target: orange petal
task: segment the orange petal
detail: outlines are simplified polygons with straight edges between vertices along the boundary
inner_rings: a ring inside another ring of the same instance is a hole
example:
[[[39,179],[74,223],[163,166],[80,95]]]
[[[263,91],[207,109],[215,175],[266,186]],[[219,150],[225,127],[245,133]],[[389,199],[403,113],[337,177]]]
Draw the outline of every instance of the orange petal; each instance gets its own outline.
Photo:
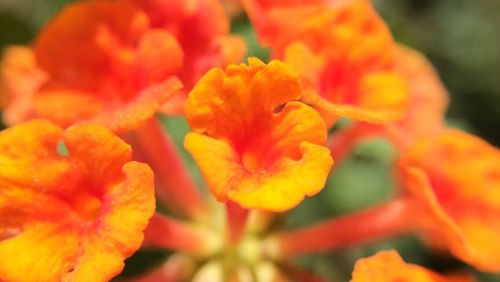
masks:
[[[500,246],[490,243],[495,242],[500,235],[500,225],[498,217],[498,213],[495,214],[483,215],[471,215],[457,216],[455,220],[462,231],[466,241],[469,245],[470,253],[465,253],[460,255],[461,258],[468,263],[484,271],[495,272],[500,272]]]
[[[357,86],[353,89],[351,94],[343,98],[339,95],[343,92],[339,90],[332,89],[333,92],[338,92],[339,96],[322,97],[321,86],[321,79],[332,79],[328,77],[321,78],[321,73],[326,69],[325,66],[329,62],[322,62],[320,57],[316,56],[303,44],[296,43],[289,46],[286,53],[286,62],[291,64],[294,69],[299,72],[302,81],[308,91],[303,100],[306,102],[315,106],[322,115],[328,125],[333,124],[339,117],[347,117],[356,120],[372,123],[382,123],[393,122],[399,120],[405,116],[408,104],[408,87],[406,82],[402,76],[393,71],[375,71],[363,75],[358,78],[352,78],[354,82]],[[338,82],[338,85],[332,86],[340,88],[349,86],[341,84],[345,82]],[[348,73],[349,69],[344,71]]]
[[[67,129],[64,134],[64,141],[69,153],[68,157],[73,163],[78,164],[83,171],[92,173],[87,177],[92,177],[96,183],[110,181],[108,180],[121,175],[122,166],[132,158],[132,152],[131,147],[108,130],[103,127],[95,125],[80,125],[74,126]]]
[[[37,93],[30,102],[37,116],[45,118],[60,125],[65,127],[70,125],[79,120],[84,120],[93,117],[104,109],[103,101],[96,97],[92,93],[74,90],[54,90],[52,91],[45,91]]]
[[[171,33],[161,30],[154,29],[142,35],[138,50],[138,59],[144,72],[143,74],[150,85],[153,84],[162,82],[165,78],[176,73],[182,67],[184,54],[180,45],[176,38]]]
[[[78,257],[80,250],[78,235],[73,231],[47,223],[38,223],[27,226],[21,234],[6,240],[0,241],[0,277],[5,281],[18,281],[22,282],[43,281],[60,281],[65,274],[73,269],[74,265],[74,260]]]
[[[111,130],[118,133],[130,131],[140,127],[144,122],[153,117],[163,104],[182,88],[181,82],[175,77],[171,77],[161,84],[153,86],[141,91],[141,93],[131,101],[117,108],[111,109],[107,112],[102,112],[93,118],[92,118],[83,122],[95,123],[104,125]]]
[[[247,50],[245,41],[242,37],[236,36],[230,36],[226,37],[221,37],[217,39],[217,43],[218,47],[221,51],[220,50],[220,55],[221,61],[220,66],[226,66],[230,64],[240,62],[245,55]]]
[[[259,60],[255,58],[249,58],[249,65],[232,65],[227,68],[225,73],[219,69],[213,69],[203,77],[191,93],[186,108],[186,114],[190,124],[195,131],[200,132],[207,131],[211,133],[222,134],[216,131],[229,131],[238,124],[246,131],[244,124],[250,122],[259,117],[253,111],[263,111],[272,112],[275,108],[288,101],[300,98],[301,93],[300,84],[296,73],[283,63],[278,61],[273,61],[266,66]],[[231,124],[225,123],[219,116],[223,116],[232,120]],[[248,90],[242,87],[248,84]]]
[[[347,117],[356,120],[372,123],[384,123],[393,122],[401,119],[406,114],[408,94],[406,83],[399,75],[392,73],[373,73],[364,76],[359,83],[359,95],[358,100],[355,104],[351,104],[339,102],[332,102],[322,98],[308,98],[310,102],[321,110],[326,120],[335,120],[335,117]]]
[[[429,179],[425,172],[415,167],[405,167],[402,171],[405,183],[405,187],[413,196],[420,208],[418,212],[420,216],[417,217],[417,221],[430,243],[445,245],[453,252],[460,253],[469,252],[466,240],[460,228],[449,214],[444,210],[431,186]]]
[[[0,67],[0,109],[4,109],[3,116],[4,120],[8,125],[18,123],[29,118],[33,115],[33,110],[31,104],[31,98],[33,95],[47,79],[47,74],[38,67],[34,54],[30,48],[18,46],[11,46],[5,50],[3,56]]]
[[[417,282],[443,282],[460,281],[453,278],[452,280],[417,265],[405,263],[396,251],[381,251],[376,254],[368,258],[361,259],[356,262],[353,273],[351,282],[394,282],[398,281]],[[475,280],[463,277],[462,281],[473,281]]]
[[[238,203],[244,207],[280,212],[288,210],[296,206],[303,200],[305,196],[313,196],[322,190],[325,184],[328,174],[333,163],[328,149],[319,145],[303,142],[300,147],[302,155],[301,160],[284,159],[280,160],[275,166],[273,172],[269,173],[264,172],[261,174],[257,173],[240,178],[233,178],[228,186],[229,192],[229,198]]]
[[[227,201],[227,189],[231,179],[237,175],[237,172],[244,173],[242,166],[239,162],[239,158],[232,149],[231,146],[220,140],[217,140],[204,135],[192,132],[187,134],[184,141],[184,146],[191,154],[202,171],[207,185],[216,198],[220,201]]]
[[[434,189],[440,201],[447,204],[453,205],[455,201],[468,201],[472,204],[496,210],[500,203],[500,174],[499,170],[500,164],[500,151],[496,148],[479,138],[460,130],[448,129],[436,135],[424,139],[414,145],[402,158],[401,163],[405,166],[414,166],[423,170],[428,174]]]
[[[433,67],[423,55],[414,50],[403,46],[399,46],[397,65],[398,71],[407,82],[410,92],[408,104],[408,109],[404,118],[398,122],[398,126],[402,128],[406,134],[412,135],[415,137],[423,137],[435,133],[444,127],[444,114],[447,108],[449,98],[447,92]]]
[[[323,144],[326,142],[327,132],[324,130],[325,126],[318,113],[308,106],[303,103],[293,101],[286,103],[280,112],[274,115],[270,121],[272,124],[273,129],[269,136],[277,143],[269,150],[273,149],[290,152],[290,157],[294,159],[299,159],[301,154],[297,152],[293,152],[294,148],[298,150],[297,145],[304,141],[305,141],[315,144]]]
[[[285,57],[284,61],[292,67],[299,75],[301,79],[302,83],[305,88],[314,88],[318,86],[320,73],[324,63],[321,59],[314,55],[312,51],[308,47],[302,43],[295,42],[289,45],[286,50]]]
[[[94,91],[99,88],[108,77],[110,72],[110,67],[107,54],[99,45],[96,38],[99,29],[103,26],[110,30],[120,43],[129,44],[138,40],[139,36],[148,26],[148,21],[145,15],[133,6],[120,3],[104,1],[86,1],[70,4],[45,26],[36,40],[34,46],[35,55],[41,67],[51,75],[51,84],[70,86],[83,91]]]
[[[93,231],[84,237],[81,243],[84,251],[79,257],[74,270],[64,278],[73,281],[106,281],[120,273],[124,266],[123,261],[139,248],[143,239],[143,231],[146,227],[149,219],[153,214],[155,208],[154,195],[153,173],[147,165],[135,162],[129,162],[122,167],[126,179],[121,183],[116,185],[104,199],[103,208],[105,212]]]
[[[62,130],[56,126],[44,120],[35,120],[28,123],[6,129],[0,132],[0,179],[16,183],[30,187],[52,187],[57,186],[62,179],[62,175],[70,169],[59,154],[55,151],[62,136]]]
[[[126,132],[137,128],[144,122],[153,116],[164,103],[173,95],[183,87],[180,82],[176,77],[171,77],[164,82],[141,91],[139,95],[132,100],[122,105],[108,105],[103,101],[95,97],[92,93],[68,90],[62,91],[46,91],[38,94],[33,101],[37,115],[43,117],[47,118],[56,123],[63,126],[69,126],[77,121],[94,123],[104,125],[115,132]]]

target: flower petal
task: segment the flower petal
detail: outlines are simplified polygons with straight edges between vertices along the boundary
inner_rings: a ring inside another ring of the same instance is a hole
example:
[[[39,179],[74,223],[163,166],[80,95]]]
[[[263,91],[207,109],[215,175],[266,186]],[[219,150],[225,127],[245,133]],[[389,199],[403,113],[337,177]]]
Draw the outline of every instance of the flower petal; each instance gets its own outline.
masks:
[[[125,175],[125,181],[115,186],[110,193],[105,196],[103,204],[104,213],[95,229],[87,233],[81,242],[83,252],[78,259],[74,270],[64,278],[71,281],[106,281],[120,273],[124,265],[123,261],[139,248],[143,239],[143,231],[146,227],[149,219],[153,214],[155,209],[154,196],[153,173],[147,165],[135,162],[129,162],[122,167]]]
[[[0,178],[11,182],[30,187],[43,187],[47,188],[57,186],[63,177],[65,172],[69,170],[68,166],[58,154],[56,150],[59,141],[62,137],[62,129],[44,120],[36,120],[17,126],[9,128],[0,132]]]
[[[149,119],[153,117],[160,108],[166,102],[182,88],[182,84],[177,77],[169,77],[165,82],[142,90],[139,95],[132,100],[117,108],[113,108],[108,111],[102,111],[97,115],[90,119],[84,120],[83,122],[95,123],[104,125],[114,132],[120,133],[130,131],[136,129]]]
[[[4,109],[3,118],[6,124],[14,124],[28,119],[33,115],[30,100],[33,95],[47,79],[47,74],[37,66],[36,59],[31,49],[27,47],[15,46],[11,46],[4,50],[3,57],[0,66],[0,109]]]
[[[97,31],[103,26],[110,30],[122,44],[137,41],[140,35],[148,25],[147,17],[133,6],[109,1],[85,1],[69,5],[45,26],[34,45],[34,51],[41,68],[49,73],[51,77],[50,84],[59,89],[64,86],[79,90],[92,92],[102,85],[109,75],[110,69],[106,52],[99,45],[96,39]]]
[[[333,163],[328,149],[319,145],[303,142],[300,147],[302,155],[300,160],[283,159],[274,167],[274,171],[269,174],[265,173],[233,178],[229,184],[229,197],[244,207],[261,209],[278,212],[285,211],[294,207],[300,203],[306,196],[313,196],[319,192],[324,187],[327,176]]]
[[[223,201],[227,200],[227,190],[228,184],[235,173],[243,173],[244,170],[239,162],[239,158],[230,146],[224,142],[204,135],[192,132],[187,134],[184,141],[184,146],[193,157],[203,173],[207,185],[219,201]]]
[[[0,241],[0,276],[2,280],[9,281],[31,282],[38,281],[60,281],[62,276],[73,269],[74,265],[74,259],[79,255],[80,249],[78,236],[74,231],[60,227],[47,223],[40,223],[27,226],[22,233],[14,237]]]
[[[355,265],[351,282],[394,282],[398,281],[419,282],[430,282],[473,281],[473,280],[466,277],[462,277],[458,281],[458,277],[453,279],[445,277],[417,265],[405,263],[396,251],[381,251],[370,257],[358,260]]]
[[[97,182],[106,182],[117,177],[121,177],[122,166],[132,158],[132,154],[131,147],[108,130],[103,127],[95,125],[79,125],[68,128],[64,135],[64,141],[69,153],[69,157],[72,162],[81,166],[82,171],[89,174],[88,177]]]

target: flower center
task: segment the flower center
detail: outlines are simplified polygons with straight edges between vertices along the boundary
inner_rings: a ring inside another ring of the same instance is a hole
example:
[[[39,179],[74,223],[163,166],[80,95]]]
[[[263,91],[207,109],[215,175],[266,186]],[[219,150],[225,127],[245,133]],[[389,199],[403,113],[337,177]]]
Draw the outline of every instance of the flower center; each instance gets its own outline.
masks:
[[[81,219],[86,222],[91,223],[95,222],[98,218],[102,207],[102,203],[101,199],[89,193],[80,193],[72,196],[72,202],[74,210]]]
[[[260,170],[261,168],[261,162],[258,155],[252,152],[245,152],[242,156],[242,163],[245,169],[249,171],[250,173],[254,173]]]

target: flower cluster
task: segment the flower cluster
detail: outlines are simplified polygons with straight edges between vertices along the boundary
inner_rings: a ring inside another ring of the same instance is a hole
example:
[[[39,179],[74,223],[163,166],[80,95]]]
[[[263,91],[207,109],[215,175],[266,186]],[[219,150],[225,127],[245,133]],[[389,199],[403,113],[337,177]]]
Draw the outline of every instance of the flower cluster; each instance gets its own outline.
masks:
[[[68,5],[43,28],[30,46],[12,46],[5,50],[0,66],[0,105],[7,128],[0,133],[0,281],[108,281],[122,272],[127,258],[140,249],[166,249],[173,253],[155,268],[135,265],[143,270],[136,276],[119,276],[122,281],[328,281],[312,271],[293,263],[294,257],[368,243],[401,234],[417,234],[430,249],[445,252],[481,271],[500,272],[500,177],[500,151],[479,138],[458,129],[446,128],[444,118],[449,98],[432,65],[419,53],[395,42],[389,29],[368,0],[249,0],[235,1],[203,0],[81,0]],[[396,190],[394,198],[384,204],[293,229],[277,224],[282,215],[322,191],[332,168],[338,167],[358,143],[373,138],[386,138],[394,147],[397,155],[391,165]],[[400,281],[430,282],[475,281],[467,272],[441,273],[405,262],[396,251],[384,251],[356,261],[351,282]],[[184,147],[200,169],[208,193],[197,183],[184,163],[179,150],[157,116],[184,116],[191,129],[184,139]],[[261,44],[271,52],[269,63],[253,57],[245,59],[245,40],[230,33],[229,18],[245,10]]]

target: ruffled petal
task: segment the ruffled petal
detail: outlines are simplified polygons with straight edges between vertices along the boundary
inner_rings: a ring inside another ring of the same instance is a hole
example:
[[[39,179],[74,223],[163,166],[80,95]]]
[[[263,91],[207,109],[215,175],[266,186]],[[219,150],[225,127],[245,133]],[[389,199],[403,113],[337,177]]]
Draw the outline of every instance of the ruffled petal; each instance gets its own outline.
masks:
[[[313,196],[319,192],[324,187],[327,176],[333,163],[328,149],[319,145],[303,142],[300,147],[302,155],[300,160],[283,159],[278,162],[270,173],[264,172],[232,178],[228,186],[229,190],[229,198],[245,207],[280,212],[288,210],[296,206],[303,200],[305,196]]]
[[[103,200],[103,213],[97,224],[85,234],[81,242],[83,251],[78,258],[73,271],[64,278],[70,281],[107,281],[122,271],[124,265],[123,261],[139,248],[143,239],[143,231],[146,227],[149,219],[153,214],[155,208],[154,195],[153,173],[147,165],[135,162],[129,162],[122,167],[126,179],[113,187],[110,193],[106,194]]]
[[[184,141],[184,145],[187,150],[194,158],[203,173],[206,182],[211,191],[218,200],[223,201],[227,200],[227,192],[228,184],[232,178],[239,174],[243,174],[244,170],[242,166],[239,162],[239,158],[228,144],[220,140],[217,140],[204,135],[192,132],[187,134]]]
[[[55,281],[60,281],[62,276],[73,269],[75,258],[80,254],[79,237],[77,233],[70,229],[48,223],[29,224],[20,234],[0,242],[0,276],[2,280],[9,281],[31,282],[40,281],[46,282]]]
[[[68,165],[57,152],[58,143],[62,137],[62,129],[44,120],[35,120],[18,126],[12,127],[0,132],[0,174],[0,179],[30,187],[43,187],[51,189],[59,184],[65,174],[69,169]]]
[[[69,153],[70,161],[77,165],[81,166],[79,168],[97,183],[102,182],[106,183],[109,179],[122,178],[121,174],[122,166],[132,158],[132,152],[131,147],[108,130],[103,127],[95,125],[79,125],[68,128],[65,132],[64,137],[64,141]]]

